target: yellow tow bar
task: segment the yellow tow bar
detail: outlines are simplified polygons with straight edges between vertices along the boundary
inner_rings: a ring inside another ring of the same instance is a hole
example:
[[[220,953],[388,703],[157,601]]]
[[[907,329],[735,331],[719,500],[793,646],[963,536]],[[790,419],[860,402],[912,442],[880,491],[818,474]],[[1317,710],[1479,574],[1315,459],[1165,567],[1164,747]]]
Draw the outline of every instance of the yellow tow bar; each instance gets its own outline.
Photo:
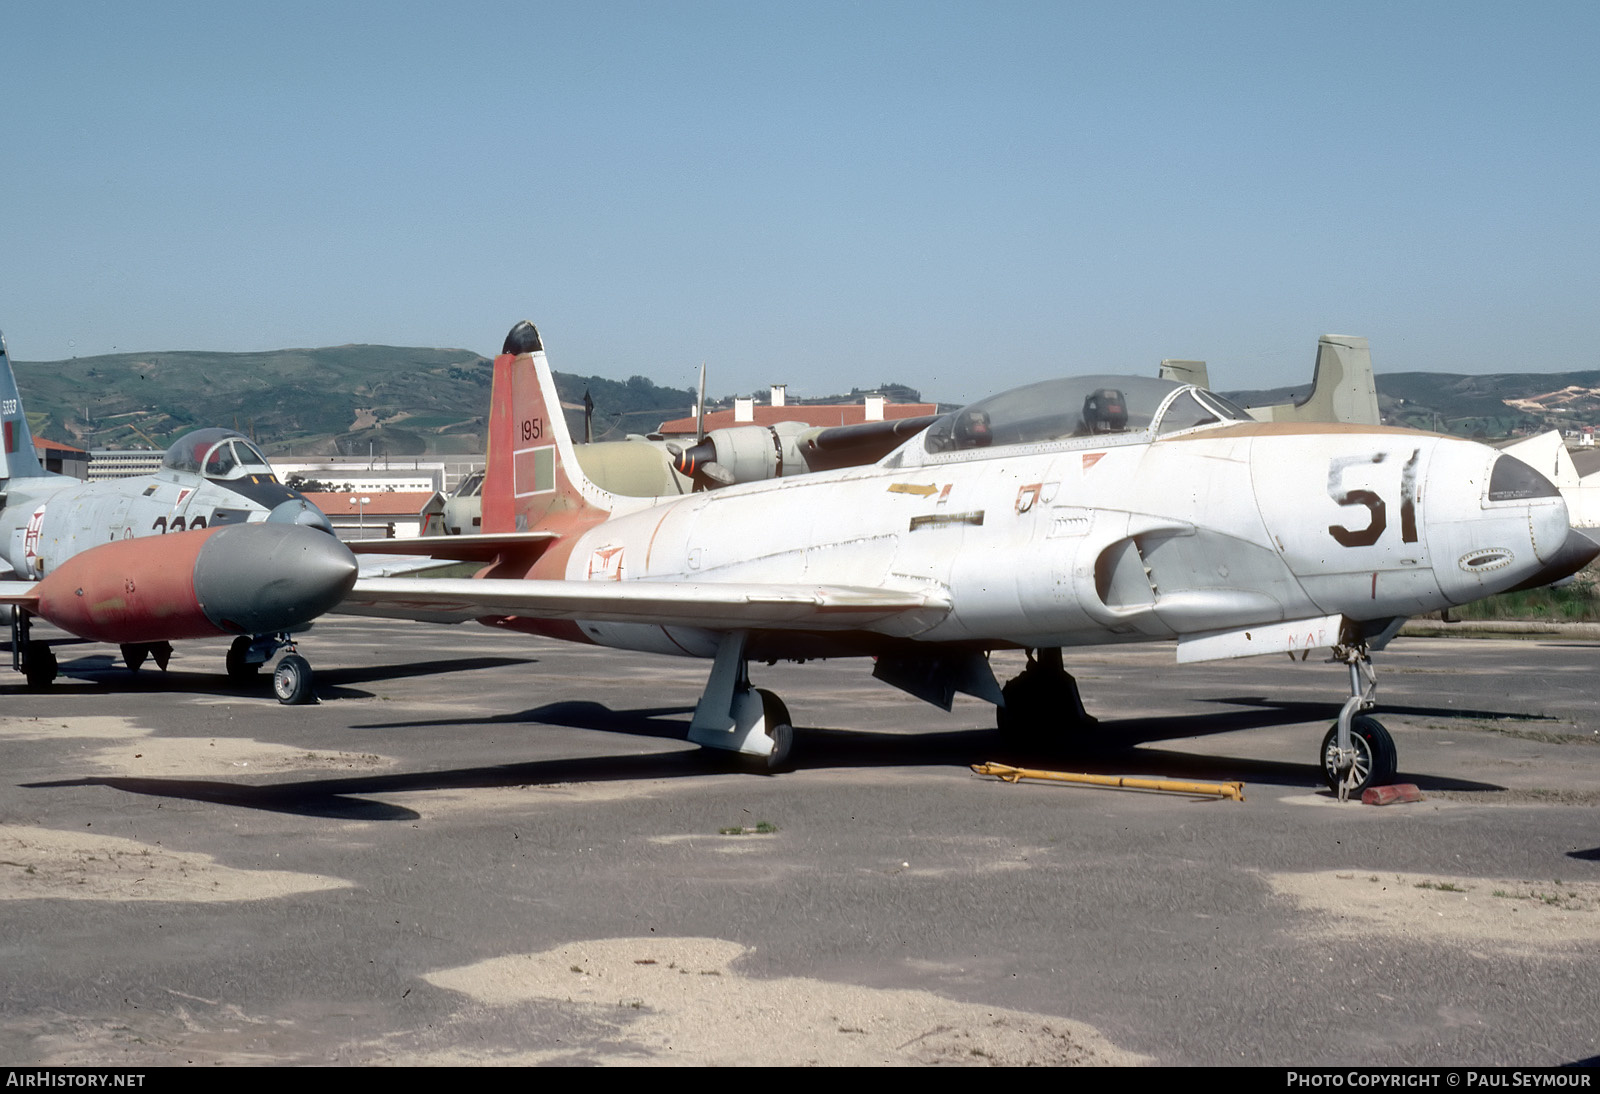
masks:
[[[1146,779],[1026,769],[991,762],[971,765],[971,769],[977,774],[994,776],[1008,783],[1015,783],[1023,779],[1051,781],[1130,789],[1209,796],[1244,802],[1243,782],[1217,783],[1200,783],[1172,780]]]

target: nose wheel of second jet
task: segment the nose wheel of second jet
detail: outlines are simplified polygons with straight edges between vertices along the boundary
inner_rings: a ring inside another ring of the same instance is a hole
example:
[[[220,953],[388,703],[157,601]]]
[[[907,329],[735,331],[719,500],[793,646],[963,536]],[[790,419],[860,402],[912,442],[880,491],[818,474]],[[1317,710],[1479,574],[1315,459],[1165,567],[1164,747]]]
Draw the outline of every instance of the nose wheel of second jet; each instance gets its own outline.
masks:
[[[297,654],[290,653],[282,658],[273,672],[273,690],[279,702],[285,705],[299,705],[314,701],[312,689],[312,671],[308,661]]]

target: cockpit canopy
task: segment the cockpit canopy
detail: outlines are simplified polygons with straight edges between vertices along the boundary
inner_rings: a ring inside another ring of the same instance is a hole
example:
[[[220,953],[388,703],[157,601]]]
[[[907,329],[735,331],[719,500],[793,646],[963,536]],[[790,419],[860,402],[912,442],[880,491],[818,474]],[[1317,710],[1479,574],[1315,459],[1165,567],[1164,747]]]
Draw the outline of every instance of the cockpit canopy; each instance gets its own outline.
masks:
[[[244,435],[222,428],[206,428],[184,435],[167,450],[162,465],[162,469],[189,474],[202,475],[207,479],[226,481],[252,476],[272,476],[273,472],[265,456]]]
[[[939,418],[923,433],[923,449],[930,454],[1012,445],[1140,434],[1158,435],[1223,421],[1253,421],[1246,411],[1207,390],[1167,380],[1132,376],[1097,375],[1048,380],[997,394]]]

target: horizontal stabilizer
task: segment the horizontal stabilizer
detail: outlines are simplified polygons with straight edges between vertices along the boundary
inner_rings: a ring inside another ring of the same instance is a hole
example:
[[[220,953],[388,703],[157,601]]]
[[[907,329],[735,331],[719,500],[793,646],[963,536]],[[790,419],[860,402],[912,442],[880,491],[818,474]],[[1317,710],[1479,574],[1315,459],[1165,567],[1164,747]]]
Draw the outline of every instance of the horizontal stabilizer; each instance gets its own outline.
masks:
[[[845,586],[634,581],[564,581],[560,580],[377,578],[359,581],[336,611],[345,614],[464,620],[500,616],[689,627],[723,631],[735,629],[848,630],[874,629],[886,621],[918,617],[923,627],[944,616],[950,608],[943,594]]]

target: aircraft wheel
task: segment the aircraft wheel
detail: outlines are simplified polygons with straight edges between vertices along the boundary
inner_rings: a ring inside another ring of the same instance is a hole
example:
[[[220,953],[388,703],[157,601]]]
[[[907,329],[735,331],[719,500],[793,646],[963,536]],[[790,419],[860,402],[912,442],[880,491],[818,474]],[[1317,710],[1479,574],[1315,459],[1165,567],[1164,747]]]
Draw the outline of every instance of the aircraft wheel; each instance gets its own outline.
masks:
[[[305,659],[295,654],[288,654],[280,660],[273,674],[273,690],[279,702],[285,705],[298,705],[314,702],[311,667]]]
[[[252,639],[247,636],[241,636],[236,638],[230,646],[226,658],[226,670],[229,677],[236,680],[253,678],[259,671],[261,664],[248,662],[246,656],[252,644]]]
[[[50,647],[44,641],[29,641],[24,648],[24,673],[29,686],[36,689],[48,687],[58,675],[58,663]]]
[[[1004,702],[996,708],[996,724],[1001,737],[1009,743],[1023,741],[1027,739],[1034,720],[1031,714],[1024,712],[1022,702],[1013,681],[1005,685],[1002,690]]]
[[[1062,744],[1062,733],[1070,724],[1063,706],[1052,688],[1035,678],[1020,675],[1002,687],[1003,704],[996,708],[996,725],[1005,744],[1021,748],[1033,748]]]
[[[137,673],[149,654],[149,648],[143,644],[121,644],[120,649],[125,664],[130,671]]]
[[[774,774],[790,769],[794,743],[794,733],[789,712],[782,700],[772,692],[764,689],[755,689],[762,702],[767,734],[773,742],[772,752],[765,756],[748,756],[749,768],[761,773]]]
[[[1388,785],[1397,774],[1397,750],[1390,732],[1376,719],[1365,715],[1356,715],[1351,722],[1351,741],[1356,753],[1354,785],[1351,792],[1357,796],[1370,786]],[[1334,723],[1323,740],[1321,754],[1324,777],[1330,788],[1337,792],[1345,774],[1337,768],[1337,746],[1338,724]]]

